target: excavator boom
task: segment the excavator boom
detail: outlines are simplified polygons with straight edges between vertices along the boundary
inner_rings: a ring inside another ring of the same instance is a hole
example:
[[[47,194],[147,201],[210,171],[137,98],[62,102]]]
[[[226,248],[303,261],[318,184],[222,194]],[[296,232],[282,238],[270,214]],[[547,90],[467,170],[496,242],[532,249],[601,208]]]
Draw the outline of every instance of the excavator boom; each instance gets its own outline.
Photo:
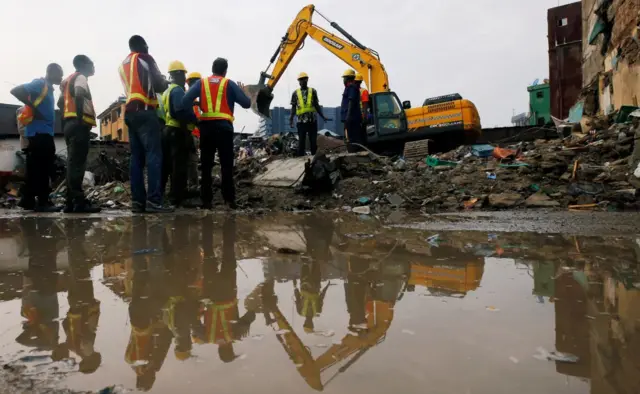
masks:
[[[270,105],[273,98],[273,90],[297,52],[302,48],[307,37],[311,38],[343,61],[357,72],[363,75],[363,79],[371,94],[389,91],[388,77],[376,51],[366,47],[337,24],[330,21],[330,25],[343,35],[346,39],[332,33],[312,23],[312,18],[314,11],[324,18],[315,8],[314,5],[308,5],[300,11],[282,39],[278,48],[272,57],[269,65],[266,70],[261,73],[259,84],[247,86],[246,89],[252,99],[252,110],[262,116],[268,118]]]

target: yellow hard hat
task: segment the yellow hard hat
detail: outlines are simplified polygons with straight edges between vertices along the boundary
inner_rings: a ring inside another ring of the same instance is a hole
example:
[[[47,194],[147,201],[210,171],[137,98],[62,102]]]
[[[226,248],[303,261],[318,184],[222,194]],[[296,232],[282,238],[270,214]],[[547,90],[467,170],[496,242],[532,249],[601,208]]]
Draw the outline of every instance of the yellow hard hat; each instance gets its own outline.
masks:
[[[180,351],[176,350],[174,351],[176,359],[180,360],[178,361],[183,361],[189,358],[190,358],[191,354],[190,351]]]
[[[186,79],[188,80],[193,79],[201,79],[202,77],[202,75],[198,72],[191,72],[187,75]]]
[[[358,73],[356,73],[355,76],[355,81],[363,81],[363,78],[362,74]]]
[[[304,72],[301,72],[298,76],[298,80],[305,78],[309,78],[308,74]]]
[[[356,74],[354,70],[352,69],[348,69],[343,73],[342,77],[355,77]]]
[[[168,72],[182,71],[186,73],[187,71],[184,65],[181,61],[175,60],[169,64]]]

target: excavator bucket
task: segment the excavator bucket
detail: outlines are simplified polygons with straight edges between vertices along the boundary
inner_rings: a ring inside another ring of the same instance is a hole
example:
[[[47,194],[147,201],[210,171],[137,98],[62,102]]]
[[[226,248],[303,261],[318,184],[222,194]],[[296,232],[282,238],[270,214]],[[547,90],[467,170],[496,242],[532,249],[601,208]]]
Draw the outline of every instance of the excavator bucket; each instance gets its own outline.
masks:
[[[245,91],[251,100],[251,107],[254,112],[258,115],[265,118],[270,118],[270,105],[274,97],[271,91],[271,89],[263,84],[258,84],[254,85],[245,85]]]

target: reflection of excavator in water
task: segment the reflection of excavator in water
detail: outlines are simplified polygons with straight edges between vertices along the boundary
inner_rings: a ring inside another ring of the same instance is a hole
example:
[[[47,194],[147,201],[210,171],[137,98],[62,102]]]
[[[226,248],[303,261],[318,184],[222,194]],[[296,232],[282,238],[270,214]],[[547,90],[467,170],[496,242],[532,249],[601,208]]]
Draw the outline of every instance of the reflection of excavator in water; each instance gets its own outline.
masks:
[[[457,94],[426,99],[422,107],[412,109],[409,101],[401,103],[396,93],[390,90],[387,73],[377,52],[365,46],[334,22],[329,21],[332,27],[341,33],[346,39],[333,34],[312,23],[312,16],[314,11],[324,18],[311,4],[302,9],[290,26],[273,56],[267,70],[275,63],[272,73],[262,72],[258,85],[247,86],[247,90],[253,98],[253,109],[262,116],[269,117],[269,107],[273,98],[272,91],[295,55],[303,46],[306,37],[310,37],[362,75],[370,94],[371,112],[374,118],[367,127],[368,146],[375,150],[389,150],[389,146],[402,147],[404,143],[429,139],[435,142],[430,149],[445,150],[451,149],[461,144],[475,141],[481,132],[480,117],[474,104]]]
[[[321,392],[333,378],[344,372],[372,348],[384,341],[393,320],[395,304],[402,299],[405,291],[412,291],[416,285],[427,287],[434,295],[445,295],[464,294],[478,288],[483,272],[483,260],[462,265],[438,266],[397,262],[406,260],[389,261],[381,264],[372,264],[370,260],[362,259],[352,253],[348,258],[348,271],[345,283],[345,295],[349,319],[349,331],[342,339],[340,343],[333,344],[328,350],[315,359],[310,350],[302,341],[278,307],[274,287],[275,280],[268,280],[260,285],[261,289],[262,309],[268,325],[275,323],[277,331],[276,337],[309,386]],[[332,377],[323,382],[322,374],[337,364],[347,360]]]
[[[261,285],[263,309],[268,326],[275,323],[278,330],[276,336],[279,341],[309,386],[321,392],[333,377],[323,383],[321,376],[323,372],[344,360],[349,359],[347,363],[340,367],[336,375],[344,372],[369,350],[383,341],[393,319],[394,307],[396,301],[401,298],[403,289],[404,279],[400,277],[385,280],[381,283],[372,281],[368,273],[355,274],[345,282],[345,288],[348,308],[350,316],[350,332],[345,335],[339,344],[334,344],[325,352],[315,359],[306,345],[302,342],[278,307],[272,281],[267,281]]]

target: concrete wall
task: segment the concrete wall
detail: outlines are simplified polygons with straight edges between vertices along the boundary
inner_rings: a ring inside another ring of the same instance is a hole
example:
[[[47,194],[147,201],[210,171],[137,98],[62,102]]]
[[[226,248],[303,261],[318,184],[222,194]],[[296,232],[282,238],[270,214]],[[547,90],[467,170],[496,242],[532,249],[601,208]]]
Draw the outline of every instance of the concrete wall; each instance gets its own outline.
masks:
[[[582,10],[580,2],[574,3],[554,8],[548,10],[548,34],[551,100],[551,116],[561,119],[568,117],[570,108],[575,104],[580,95],[582,87]]]
[[[588,39],[597,19],[595,12],[600,0],[583,0],[582,11],[584,24],[583,29],[583,87],[595,81],[598,88],[599,114],[609,114],[624,106],[638,106],[639,102],[640,80],[640,44],[632,38],[638,35],[637,26],[639,20],[640,0],[613,0],[607,12],[607,18],[612,24],[612,28],[608,47],[604,56],[600,53],[603,41],[607,38],[601,34],[593,45],[588,44]]]

